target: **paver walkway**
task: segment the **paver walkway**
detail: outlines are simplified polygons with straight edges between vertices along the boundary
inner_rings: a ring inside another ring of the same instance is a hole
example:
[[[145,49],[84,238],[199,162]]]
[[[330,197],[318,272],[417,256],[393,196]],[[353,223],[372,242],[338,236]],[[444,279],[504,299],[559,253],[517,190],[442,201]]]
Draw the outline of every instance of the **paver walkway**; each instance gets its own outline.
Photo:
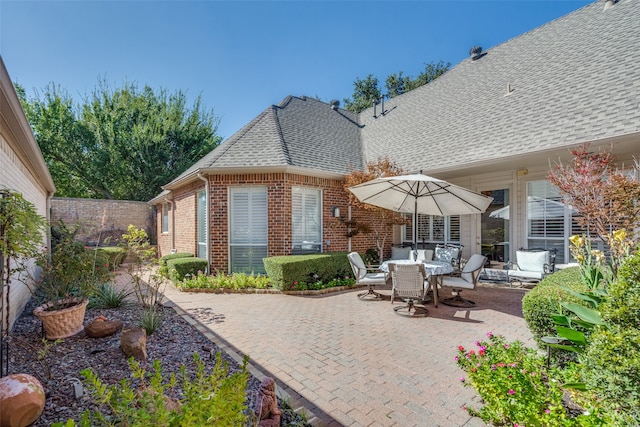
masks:
[[[462,309],[440,305],[436,308],[429,304],[429,316],[425,318],[405,318],[394,314],[389,298],[390,290],[382,290],[388,299],[375,302],[364,302],[357,299],[355,290],[311,297],[274,294],[232,294],[182,293],[169,285],[166,296],[179,312],[183,311],[195,319],[194,323],[219,345],[239,354],[250,356],[254,374],[275,377],[279,388],[290,395],[294,407],[299,404],[306,408],[313,424],[319,426],[483,426],[479,419],[470,417],[462,408],[465,404],[477,407],[474,388],[462,386],[459,379],[463,373],[456,365],[457,345],[474,348],[474,341],[484,339],[488,331],[503,335],[509,340],[520,339],[530,346],[535,346],[522,316],[521,299],[526,291],[519,289],[497,288],[480,285],[475,291],[464,291],[464,296],[476,302],[475,309]]]

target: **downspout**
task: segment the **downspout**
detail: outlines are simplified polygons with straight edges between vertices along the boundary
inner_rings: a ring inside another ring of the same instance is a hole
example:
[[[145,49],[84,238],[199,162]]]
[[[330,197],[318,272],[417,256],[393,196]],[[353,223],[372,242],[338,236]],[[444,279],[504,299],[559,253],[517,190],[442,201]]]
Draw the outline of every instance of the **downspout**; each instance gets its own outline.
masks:
[[[196,176],[200,179],[205,182],[205,203],[206,239],[206,248],[207,270],[207,275],[210,270],[211,259],[210,252],[210,245],[209,222],[209,208],[210,186],[209,182],[208,177],[204,176],[199,172]]]
[[[47,223],[51,224],[51,215],[52,205],[51,201],[55,193],[47,190],[46,205],[45,207],[46,211],[46,219]],[[49,258],[49,262],[50,260],[52,246],[51,248],[51,233],[47,231],[46,236],[46,247]],[[39,271],[36,278],[39,279]]]
[[[352,212],[352,208],[350,203],[348,206],[348,223],[351,224]],[[352,242],[351,233],[349,233],[348,242],[348,252],[352,252]],[[349,226],[349,230],[350,232],[350,228]]]

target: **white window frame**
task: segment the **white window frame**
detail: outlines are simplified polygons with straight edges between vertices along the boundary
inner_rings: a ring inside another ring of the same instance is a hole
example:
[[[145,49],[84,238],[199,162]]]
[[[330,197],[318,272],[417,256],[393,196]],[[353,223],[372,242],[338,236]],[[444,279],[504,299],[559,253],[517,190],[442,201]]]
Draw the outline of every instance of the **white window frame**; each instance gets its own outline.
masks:
[[[461,238],[461,221],[459,215],[447,216],[443,217],[434,215],[428,215],[418,214],[418,223],[422,224],[426,220],[428,238],[424,240],[425,244],[430,244],[432,245],[450,243],[461,244],[461,239],[453,240],[451,236],[452,217],[456,217],[458,225],[458,234]],[[444,230],[443,239],[434,239],[434,233],[435,218],[444,218]],[[413,228],[417,225],[412,223],[410,227],[403,225],[403,242],[412,242],[413,238]],[[421,237],[420,233],[418,233],[418,244],[422,243],[423,239]],[[413,220],[413,214],[405,214],[409,219]],[[407,234],[411,231],[411,235]]]
[[[164,234],[168,234],[169,230],[169,219],[168,206],[168,202],[167,204],[166,202],[162,204],[161,213],[161,232]]]
[[[321,188],[297,186],[292,186],[292,214],[292,253],[322,253],[323,249],[323,230],[322,203],[323,193]],[[296,203],[294,198],[301,196],[303,200],[298,204],[303,212],[296,212]],[[308,200],[316,200],[316,205],[312,211],[308,212],[309,207]],[[314,227],[317,227],[316,235],[312,236],[308,231]],[[313,221],[317,224],[307,224],[308,221]]]
[[[196,213],[196,232],[197,256],[208,260],[207,252],[208,248],[207,249],[208,229],[208,217],[207,206],[208,204],[206,198],[207,197],[206,190],[202,189],[196,193],[197,200]]]
[[[267,186],[228,187],[228,248],[229,260],[228,269],[229,273],[240,272],[265,274],[262,258],[268,256],[268,240],[269,236],[268,221],[268,210],[269,202]],[[235,249],[241,249],[243,253],[249,260],[251,271],[234,269],[234,265],[239,265],[234,260]],[[247,206],[236,206],[234,194],[247,193]],[[239,222],[240,215],[235,213],[234,209],[247,209],[246,225]],[[245,239],[238,235],[238,231],[233,228],[237,226],[245,226]],[[264,196],[264,207],[258,202]],[[253,227],[258,228],[253,231]]]

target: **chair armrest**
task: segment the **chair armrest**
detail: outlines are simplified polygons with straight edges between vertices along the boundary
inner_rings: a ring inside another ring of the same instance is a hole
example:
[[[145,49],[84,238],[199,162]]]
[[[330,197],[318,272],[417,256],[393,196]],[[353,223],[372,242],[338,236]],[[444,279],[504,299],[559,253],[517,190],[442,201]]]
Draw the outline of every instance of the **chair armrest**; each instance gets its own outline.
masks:
[[[508,261],[506,265],[505,264],[505,269],[508,270],[519,270],[518,266],[515,262],[511,261]]]

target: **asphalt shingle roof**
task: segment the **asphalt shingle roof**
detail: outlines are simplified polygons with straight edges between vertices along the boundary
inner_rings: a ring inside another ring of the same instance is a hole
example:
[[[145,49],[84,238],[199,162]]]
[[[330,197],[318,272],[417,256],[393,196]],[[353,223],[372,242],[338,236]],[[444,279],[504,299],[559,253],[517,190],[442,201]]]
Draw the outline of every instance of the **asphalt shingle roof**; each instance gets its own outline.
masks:
[[[327,104],[312,98],[288,96],[279,105],[270,107],[177,178],[174,183],[203,169],[279,166],[294,166],[313,170],[345,174],[383,156],[388,156],[408,171],[424,170],[431,173],[452,168],[617,136],[640,132],[640,62],[637,57],[640,46],[640,0],[621,0],[605,11],[604,2],[598,1],[488,50],[477,60],[466,59],[433,82],[385,102],[385,114],[381,115],[379,105],[375,119],[371,108],[357,115],[341,109],[334,110]]]
[[[333,110],[330,105],[312,98],[287,96],[279,105],[269,107],[240,130],[197,162],[172,182],[177,182],[203,169],[284,166],[294,166],[322,171],[344,174],[363,167],[362,152],[357,115],[341,109]]]
[[[457,167],[475,162],[518,155],[640,131],[640,67],[636,52],[640,46],[640,2],[636,0],[622,0],[607,10],[603,10],[604,2],[596,2],[488,50],[483,57],[475,61],[468,58],[433,82],[386,102],[387,114],[374,119],[372,109],[360,114],[365,157],[369,160],[392,153],[392,159],[408,170],[436,170]],[[512,91],[507,97],[507,85],[511,85]]]

